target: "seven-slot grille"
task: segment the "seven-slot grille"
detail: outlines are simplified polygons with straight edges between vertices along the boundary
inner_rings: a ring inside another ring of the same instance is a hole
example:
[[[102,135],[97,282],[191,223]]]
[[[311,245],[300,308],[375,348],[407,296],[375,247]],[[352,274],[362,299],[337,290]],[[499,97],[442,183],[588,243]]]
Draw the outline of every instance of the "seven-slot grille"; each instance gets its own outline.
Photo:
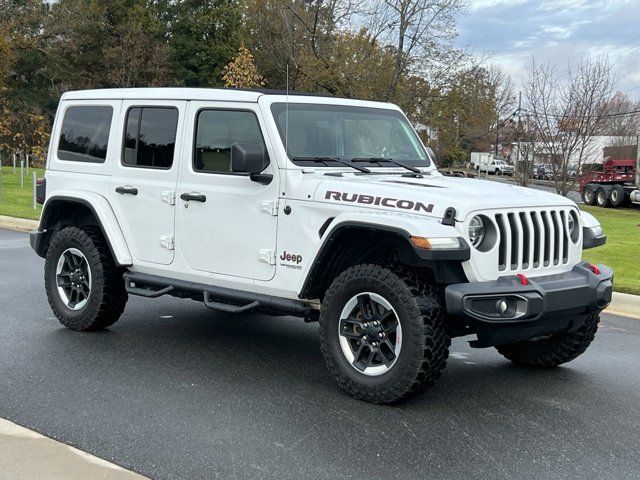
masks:
[[[571,241],[568,229],[568,217],[570,213],[570,209],[551,209],[547,210],[534,210],[514,211],[506,213],[498,213],[494,215],[499,232],[499,271],[509,271],[545,268],[567,263]]]

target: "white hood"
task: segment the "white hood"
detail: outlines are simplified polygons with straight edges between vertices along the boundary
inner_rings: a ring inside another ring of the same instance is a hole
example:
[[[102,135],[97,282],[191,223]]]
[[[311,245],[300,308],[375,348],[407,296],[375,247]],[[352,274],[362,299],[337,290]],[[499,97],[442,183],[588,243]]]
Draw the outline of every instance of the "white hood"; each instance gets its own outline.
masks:
[[[318,202],[343,203],[360,207],[419,214],[440,218],[449,207],[456,208],[456,220],[463,220],[471,212],[497,209],[562,206],[574,206],[575,202],[556,194],[502,183],[471,178],[449,177],[438,175],[425,175],[424,178],[404,177],[399,174],[385,175],[373,174],[357,175],[346,173],[339,177],[323,175],[315,191],[314,199]]]

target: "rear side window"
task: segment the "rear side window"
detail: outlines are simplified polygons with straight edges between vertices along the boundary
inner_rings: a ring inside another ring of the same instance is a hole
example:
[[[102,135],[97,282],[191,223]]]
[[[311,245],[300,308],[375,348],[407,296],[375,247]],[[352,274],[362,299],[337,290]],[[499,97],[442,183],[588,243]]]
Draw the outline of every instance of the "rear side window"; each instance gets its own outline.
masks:
[[[178,109],[171,107],[135,107],[128,110],[126,119],[123,158],[123,164],[128,166],[148,168],[169,169],[173,163],[178,117]]]
[[[58,158],[62,160],[95,163],[104,163],[106,156],[109,139],[109,135],[113,113],[112,106],[75,106],[67,108],[64,115],[58,146]]]
[[[201,110],[197,116],[195,154],[194,159],[194,170],[198,172],[215,173],[231,173],[231,146],[235,143],[256,143],[264,149],[265,146],[257,119],[253,112],[245,111],[219,110]]]

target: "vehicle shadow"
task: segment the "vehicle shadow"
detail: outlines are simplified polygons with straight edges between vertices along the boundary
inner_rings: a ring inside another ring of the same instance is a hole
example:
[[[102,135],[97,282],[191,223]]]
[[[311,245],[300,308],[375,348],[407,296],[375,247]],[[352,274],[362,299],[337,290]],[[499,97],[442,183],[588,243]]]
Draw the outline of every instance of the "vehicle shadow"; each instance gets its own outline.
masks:
[[[289,317],[273,317],[256,314],[237,316],[209,311],[200,305],[186,301],[154,302],[136,299],[132,301],[121,321],[106,331],[95,333],[74,332],[60,327],[51,331],[51,340],[62,343],[64,350],[73,349],[75,356],[92,359],[78,368],[91,370],[107,363],[117,370],[143,371],[160,382],[169,384],[176,379],[219,391],[233,392],[236,397],[244,393],[259,397],[288,396],[307,402],[317,400],[319,406],[329,399],[334,402],[357,402],[339,391],[330,373],[325,369],[317,334],[317,323],[306,324],[300,319]],[[569,366],[550,370],[533,370],[514,366],[492,349],[470,349],[465,339],[454,339],[448,364],[439,382],[425,394],[394,408],[432,408],[447,405],[449,409],[453,398],[460,409],[497,406],[530,400],[533,392],[548,396],[552,390],[569,397],[587,385],[590,378]]]

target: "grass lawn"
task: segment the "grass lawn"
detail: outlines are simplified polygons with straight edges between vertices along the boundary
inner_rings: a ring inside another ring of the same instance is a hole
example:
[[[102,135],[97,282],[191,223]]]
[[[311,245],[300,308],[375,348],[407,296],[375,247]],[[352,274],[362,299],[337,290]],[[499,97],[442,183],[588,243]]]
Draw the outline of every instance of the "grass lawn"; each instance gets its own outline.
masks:
[[[24,178],[24,187],[21,187],[20,173],[20,169],[16,167],[16,174],[13,174],[13,170],[12,166],[3,166],[1,179],[2,187],[0,209],[0,215],[5,215],[24,218],[34,219],[38,219],[41,210],[41,206],[37,204],[37,209],[33,210],[33,171],[35,170],[39,178],[44,175],[44,169],[29,169],[29,175],[26,174],[26,167]]]
[[[616,209],[593,207],[581,205],[581,209],[594,215],[600,222],[607,237],[607,241],[604,246],[584,251],[584,258],[593,263],[603,263],[614,269],[614,290],[625,293],[640,294],[640,209]]]

